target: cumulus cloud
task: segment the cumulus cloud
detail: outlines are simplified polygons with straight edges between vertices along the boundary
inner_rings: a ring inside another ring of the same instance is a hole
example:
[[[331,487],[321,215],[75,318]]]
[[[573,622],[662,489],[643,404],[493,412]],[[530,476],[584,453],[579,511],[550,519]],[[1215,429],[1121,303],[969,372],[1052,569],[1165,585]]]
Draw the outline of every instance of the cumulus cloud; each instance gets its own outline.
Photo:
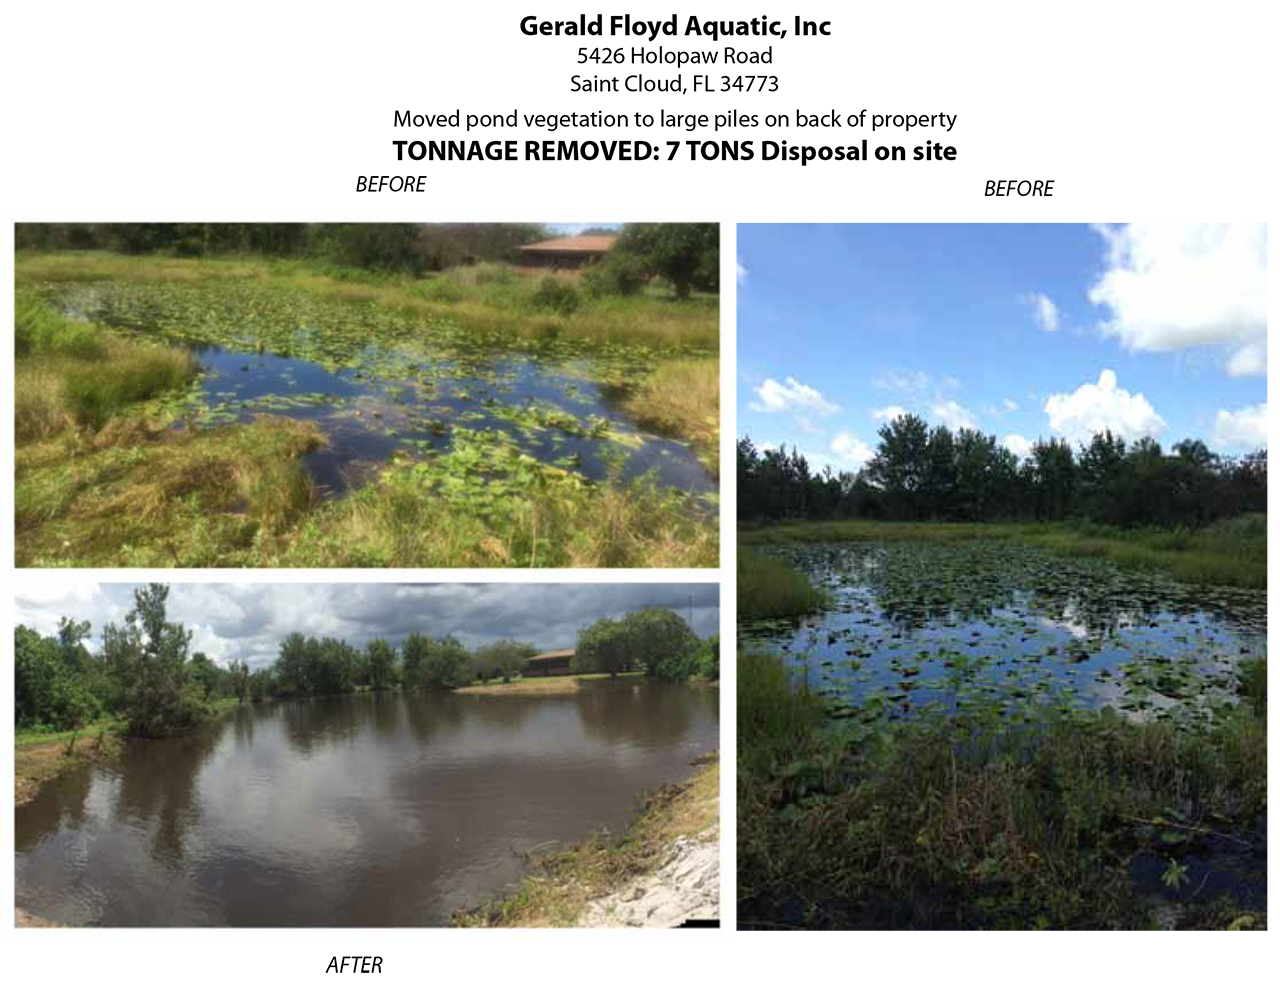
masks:
[[[1218,412],[1215,424],[1215,444],[1224,447],[1235,447],[1243,449],[1254,449],[1267,447],[1267,402],[1261,404],[1232,411],[1222,410]]]
[[[805,410],[825,415],[829,415],[839,412],[840,407],[826,399],[819,391],[789,376],[784,384],[768,377],[754,390],[759,400],[750,404],[750,408],[758,412],[781,412],[795,410]]]
[[[1000,444],[1016,455],[1020,458],[1026,458],[1031,454],[1032,442],[1020,435],[1016,434],[1008,434],[1000,440]]]
[[[1023,302],[1031,307],[1033,320],[1040,329],[1049,332],[1057,331],[1060,324],[1059,310],[1053,301],[1045,294],[1036,292],[1023,296]]]
[[[836,436],[831,444],[832,451],[849,466],[853,468],[860,467],[872,458],[874,454],[873,450],[865,443],[848,431],[843,431]]]
[[[1118,386],[1115,373],[1109,369],[1103,369],[1096,383],[1085,383],[1071,393],[1052,394],[1043,406],[1051,427],[1056,433],[1076,441],[1087,441],[1094,433],[1109,430],[1128,439],[1158,435],[1167,425],[1141,393],[1131,393]]]
[[[744,284],[746,281],[749,273],[747,269],[740,260],[736,262],[736,279],[738,284]]]
[[[893,372],[879,376],[872,382],[875,387],[884,390],[900,392],[915,396],[925,393],[930,388],[931,379],[923,370],[914,372]]]
[[[871,415],[875,419],[884,423],[890,423],[901,416],[906,415],[906,410],[898,406],[889,406],[872,411]]]
[[[573,646],[579,630],[600,618],[652,606],[667,607],[685,615],[693,598],[693,629],[704,637],[718,631],[718,588],[713,584],[351,584],[173,584],[168,603],[169,617],[193,630],[192,651],[202,651],[221,663],[241,657],[255,670],[273,665],[281,640],[291,632],[340,638],[360,648],[373,638],[385,638],[397,647],[412,630],[437,636],[453,634],[470,647],[509,638],[545,648]],[[133,586],[120,584],[44,584],[36,581],[15,600],[18,622],[47,634],[55,632],[61,615],[90,621],[93,631],[89,645],[98,647],[104,624],[121,621],[132,605]]]
[[[1018,410],[1019,406],[1017,402],[1009,398],[1006,398],[1002,400],[1004,408],[1006,412],[1013,412]]]
[[[1109,313],[1101,329],[1133,351],[1174,351],[1197,347],[1220,347],[1226,351],[1226,369],[1235,377],[1265,373],[1267,318],[1267,267],[1266,226],[1262,224],[1218,224],[1172,225],[1096,226],[1106,243],[1106,269],[1088,293],[1091,301]]]
[[[954,431],[962,429],[976,429],[976,424],[973,414],[957,402],[953,400],[939,400],[932,406],[932,412],[935,419]]]

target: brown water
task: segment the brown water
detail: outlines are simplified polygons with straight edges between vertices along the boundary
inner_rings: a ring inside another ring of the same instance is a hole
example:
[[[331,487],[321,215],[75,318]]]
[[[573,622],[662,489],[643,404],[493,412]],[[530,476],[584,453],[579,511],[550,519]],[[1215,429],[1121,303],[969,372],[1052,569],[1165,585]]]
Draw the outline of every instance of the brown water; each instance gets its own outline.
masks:
[[[614,681],[566,696],[366,695],[242,707],[189,739],[130,742],[118,760],[64,774],[16,812],[16,905],[54,921],[80,925],[391,926],[444,924],[456,908],[473,905],[519,879],[525,868],[517,853],[555,841],[570,843],[601,827],[620,828],[633,816],[644,792],[690,776],[690,761],[718,745],[718,702],[715,690]]]

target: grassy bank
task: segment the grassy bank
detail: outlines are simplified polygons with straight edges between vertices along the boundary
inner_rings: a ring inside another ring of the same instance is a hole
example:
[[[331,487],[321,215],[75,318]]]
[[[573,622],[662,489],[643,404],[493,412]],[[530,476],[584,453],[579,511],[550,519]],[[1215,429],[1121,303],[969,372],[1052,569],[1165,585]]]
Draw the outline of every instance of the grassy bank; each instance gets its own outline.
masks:
[[[31,800],[43,784],[76,767],[112,759],[124,746],[121,722],[108,716],[73,731],[18,730],[15,734],[15,806],[21,806]],[[238,707],[240,702],[234,698],[221,698],[208,703],[210,720]]]
[[[1039,725],[1016,729],[971,715],[889,725],[826,721],[820,701],[791,687],[779,659],[744,655],[739,659],[738,862],[740,925],[756,927],[874,928],[1264,928],[1266,769],[1265,702],[1249,700],[1208,729],[1185,730],[1163,722],[1129,722],[1110,711],[1046,711]],[[1225,889],[1244,886],[1245,903]],[[1261,866],[1262,884],[1248,884]]]
[[[821,609],[829,603],[828,595],[814,586],[806,575],[775,559],[762,555],[743,545],[739,545],[737,569],[737,607],[740,620],[795,617]]]
[[[454,926],[572,926],[578,923],[589,903],[659,868],[668,846],[681,836],[697,836],[718,825],[720,762],[716,759],[700,765],[692,778],[681,785],[666,785],[648,799],[636,821],[618,837],[597,835],[572,848],[532,859],[532,872],[506,897],[454,915]]]
[[[762,527],[743,526],[738,533],[741,543],[750,545],[797,542],[889,542],[896,541],[943,544],[973,541],[1012,541],[1045,549],[1060,556],[1104,558],[1127,570],[1164,572],[1181,581],[1196,584],[1227,585],[1258,589],[1266,588],[1266,517],[1258,513],[1233,520],[1218,522],[1197,530],[1185,528],[1123,528],[1085,522],[951,524],[953,523],[856,521],[794,522]]]
[[[119,255],[94,251],[47,254],[17,253],[14,266],[19,287],[29,283],[136,281],[171,283],[247,281],[266,291],[301,292],[325,299],[369,303],[412,318],[448,320],[474,332],[501,331],[515,347],[524,339],[563,337],[602,345],[631,344],[718,352],[719,338],[718,296],[698,295],[681,301],[657,284],[638,295],[592,297],[580,289],[576,276],[559,274],[551,278],[568,293],[550,294],[542,287],[549,274],[498,264],[467,265],[417,279],[397,274],[382,274],[293,259],[237,258],[225,259]]]
[[[518,346],[522,338],[576,338],[597,348],[606,362],[619,349],[635,350],[652,362],[652,374],[636,386],[621,380],[609,388],[640,425],[689,440],[712,469],[718,440],[717,310],[714,297],[677,302],[656,292],[614,301],[582,297],[572,311],[543,305],[542,278],[508,267],[481,264],[425,279],[332,272],[302,261],[200,260],[84,254],[19,255],[17,310],[15,512],[17,562],[24,566],[712,566],[718,562],[718,529],[707,503],[658,486],[650,479],[589,481],[571,471],[533,461],[504,437],[455,428],[453,449],[426,460],[399,459],[372,482],[336,501],[322,503],[301,459],[327,441],[315,424],[262,415],[250,423],[172,431],[174,400],[197,373],[187,350],[144,343],[59,314],[22,287],[39,283],[117,280],[185,284],[252,283],[254,288],[369,303],[397,314],[428,318],[439,316]],[[604,362],[608,372],[627,367]]]
[[[494,681],[457,688],[454,692],[492,696],[529,696],[573,694],[588,686],[616,681],[633,682],[645,678],[642,671],[620,673],[615,676],[607,673],[581,674],[566,676],[532,677],[515,677],[509,682]]]
[[[708,472],[719,478],[719,364],[716,358],[666,360],[636,388],[616,387],[624,412],[644,429],[690,443]]]

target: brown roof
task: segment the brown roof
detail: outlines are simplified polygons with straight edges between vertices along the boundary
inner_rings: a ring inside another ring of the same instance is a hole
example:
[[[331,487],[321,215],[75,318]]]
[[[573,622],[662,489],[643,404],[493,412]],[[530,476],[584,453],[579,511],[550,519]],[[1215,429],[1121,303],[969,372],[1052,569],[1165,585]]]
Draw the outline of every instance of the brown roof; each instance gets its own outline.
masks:
[[[575,656],[576,649],[565,649],[563,650],[552,650],[532,657],[527,661],[534,662],[542,660],[557,659]]]
[[[522,250],[558,252],[606,253],[612,246],[618,237],[610,235],[580,235],[546,240],[518,247]]]

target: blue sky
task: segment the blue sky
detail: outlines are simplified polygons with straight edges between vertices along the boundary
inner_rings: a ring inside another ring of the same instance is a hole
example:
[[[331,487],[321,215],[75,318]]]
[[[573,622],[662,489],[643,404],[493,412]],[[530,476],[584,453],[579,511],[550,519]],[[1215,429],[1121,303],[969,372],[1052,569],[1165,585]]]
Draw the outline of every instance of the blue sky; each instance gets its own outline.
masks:
[[[1132,440],[1147,433],[1168,446],[1186,437],[1199,437],[1220,453],[1237,455],[1266,445],[1266,231],[1261,225],[901,225],[739,225],[738,230],[738,431],[763,445],[795,445],[819,466],[856,470],[875,448],[878,427],[899,411],[917,412],[932,424],[977,427],[1021,453],[1039,437],[1082,439],[1104,426]]]

